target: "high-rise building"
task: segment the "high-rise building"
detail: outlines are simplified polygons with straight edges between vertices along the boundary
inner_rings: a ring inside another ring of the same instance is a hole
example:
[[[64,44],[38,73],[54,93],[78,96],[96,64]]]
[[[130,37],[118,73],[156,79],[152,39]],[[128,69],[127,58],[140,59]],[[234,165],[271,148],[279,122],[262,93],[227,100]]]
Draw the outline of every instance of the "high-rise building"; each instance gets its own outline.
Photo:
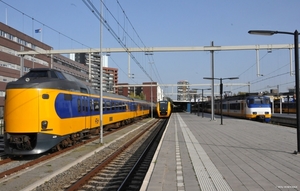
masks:
[[[91,64],[91,69],[90,80],[94,89],[99,89],[100,85],[100,57],[101,57],[99,53],[90,53],[92,54],[84,53],[77,53],[79,54],[75,54],[75,59],[76,61],[87,65]],[[118,89],[113,87],[118,83],[118,70],[119,69],[115,68],[108,67],[108,56],[104,55],[102,57],[103,65],[102,63],[103,69],[102,90],[105,92],[113,93],[117,93]]]
[[[187,101],[191,99],[190,91],[189,82],[186,80],[180,80],[182,81],[178,81],[177,84],[177,100],[183,100]]]
[[[143,93],[145,100],[151,102],[151,101],[155,103],[159,101],[163,100],[163,91],[162,89],[157,82],[145,82],[141,85],[131,85],[127,83],[119,83],[117,84],[118,94],[121,95],[125,96],[127,97],[131,95],[134,96],[141,96]],[[152,83],[152,88],[151,86]]]

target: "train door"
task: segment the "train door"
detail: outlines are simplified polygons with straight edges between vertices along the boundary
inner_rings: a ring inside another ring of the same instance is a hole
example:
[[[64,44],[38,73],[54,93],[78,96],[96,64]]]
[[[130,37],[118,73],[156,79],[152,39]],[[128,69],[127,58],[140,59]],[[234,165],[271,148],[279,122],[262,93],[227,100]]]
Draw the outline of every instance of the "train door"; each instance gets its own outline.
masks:
[[[135,119],[137,116],[137,106],[138,106],[136,102],[133,102],[133,106],[134,116]]]
[[[137,105],[137,115],[140,116],[141,114],[141,104],[139,102]]]
[[[240,107],[241,115],[244,117],[246,117],[246,102],[245,101],[241,101],[240,103]]]
[[[91,128],[90,110],[89,107],[89,98],[87,96],[83,96],[82,99],[82,109],[84,121],[84,125],[83,129],[87,129]]]
[[[84,122],[82,123],[84,123],[82,127],[82,129],[90,129],[91,127],[91,123],[90,116],[91,118],[90,112],[91,114],[89,107],[89,97],[87,96],[81,96],[82,116]],[[88,90],[86,88],[82,87],[80,88],[80,92],[86,95],[88,95]]]

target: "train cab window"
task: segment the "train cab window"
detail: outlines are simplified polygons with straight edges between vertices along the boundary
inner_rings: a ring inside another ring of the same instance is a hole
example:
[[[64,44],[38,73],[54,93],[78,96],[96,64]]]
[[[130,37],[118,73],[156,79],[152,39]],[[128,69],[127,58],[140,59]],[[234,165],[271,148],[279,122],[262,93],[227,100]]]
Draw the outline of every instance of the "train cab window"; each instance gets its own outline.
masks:
[[[57,71],[54,71],[57,77],[57,78],[62,79],[66,79],[62,73]]]
[[[86,88],[82,88],[81,86],[80,91],[82,93],[86,93],[87,95],[88,92]]]
[[[260,99],[255,99],[254,102],[254,104],[262,104],[262,100]]]
[[[78,112],[81,112],[81,100],[79,98],[77,101]]]
[[[269,98],[265,98],[264,101],[265,104],[270,104],[270,102],[271,102]]]
[[[50,72],[50,77],[53,78],[58,78],[56,74],[52,69]]]
[[[30,78],[35,78],[48,77],[48,71],[44,70],[46,71],[33,71],[29,72],[22,77],[21,79]]]

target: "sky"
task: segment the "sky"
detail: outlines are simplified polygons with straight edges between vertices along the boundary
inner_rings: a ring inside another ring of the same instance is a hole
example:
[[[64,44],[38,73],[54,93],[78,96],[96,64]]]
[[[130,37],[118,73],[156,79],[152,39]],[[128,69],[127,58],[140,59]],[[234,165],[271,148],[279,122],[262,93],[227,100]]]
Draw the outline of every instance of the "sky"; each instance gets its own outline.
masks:
[[[234,46],[255,45],[290,44],[294,43],[293,35],[281,34],[270,36],[252,35],[248,34],[248,30],[271,30],[293,32],[300,29],[300,0],[294,0],[208,0],[114,0],[103,0],[103,17],[107,24],[100,27],[100,21],[88,7],[89,3],[94,5],[98,12],[101,12],[100,0],[56,0],[48,1],[32,0],[28,1],[20,0],[0,0],[0,21],[14,28],[51,46],[56,50],[91,48],[120,48],[125,47],[129,48],[152,47],[196,47],[209,46],[213,43],[217,46]],[[224,90],[234,93],[243,92],[248,92],[249,88],[246,84],[250,84],[250,92],[257,92],[269,91],[278,87],[280,92],[286,92],[295,86],[295,76],[290,76],[290,52],[286,49],[275,49],[271,51],[259,50],[259,70],[261,75],[257,75],[256,50],[220,51],[214,51],[214,78],[223,78],[236,77],[240,79],[230,80],[223,80]],[[210,51],[201,51],[197,52],[153,52],[152,56],[144,53],[132,53],[135,59],[130,59],[130,73],[134,74],[134,78],[128,78],[128,53],[110,53],[108,60],[109,67],[119,68],[119,83],[139,84],[151,81],[149,77],[160,84],[175,84],[179,81],[186,80],[191,84],[204,84],[200,86],[191,86],[191,88],[202,89],[209,88],[212,81],[202,78],[211,76],[212,71],[211,67],[212,55]],[[176,87],[164,87],[165,93],[176,92]],[[292,52],[292,70],[294,70],[294,50]],[[42,29],[42,33],[35,33],[34,29]],[[215,86],[215,92],[218,93],[218,86]],[[220,84],[217,79],[214,84]]]

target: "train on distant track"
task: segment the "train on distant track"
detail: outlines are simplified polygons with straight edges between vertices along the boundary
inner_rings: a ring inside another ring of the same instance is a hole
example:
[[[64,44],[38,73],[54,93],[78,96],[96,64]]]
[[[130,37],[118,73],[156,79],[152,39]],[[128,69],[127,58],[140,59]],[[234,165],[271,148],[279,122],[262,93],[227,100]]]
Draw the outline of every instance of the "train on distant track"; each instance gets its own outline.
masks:
[[[214,101],[214,108],[215,114],[221,114],[221,107],[222,109],[222,115],[230,116],[235,117],[247,119],[257,120],[265,122],[270,122],[271,120],[271,105],[270,98],[266,96],[257,95],[251,94],[246,94],[248,95],[234,96],[228,97],[223,99],[221,105],[221,100],[219,99]],[[211,112],[211,103],[210,101],[205,104],[206,105],[205,110],[207,112]]]
[[[42,68],[33,69],[18,80],[7,84],[6,91],[4,112],[5,134],[4,132],[5,148],[6,155],[31,155],[43,153],[50,150],[59,150],[74,144],[86,137],[99,133],[100,121],[100,104],[101,102],[99,93],[92,89],[76,78],[70,75],[54,69]],[[103,109],[102,122],[104,128],[110,125],[119,126],[131,123],[137,118],[148,117],[150,113],[151,103],[145,101],[114,94],[103,93],[102,102]]]
[[[156,106],[157,112],[158,119],[159,118],[169,118],[171,114],[173,109],[172,109],[173,107],[171,102],[169,101],[160,101],[156,103],[158,104]]]
[[[284,102],[280,103],[278,100],[275,100],[274,103],[274,113],[287,113],[296,114],[296,102]]]

